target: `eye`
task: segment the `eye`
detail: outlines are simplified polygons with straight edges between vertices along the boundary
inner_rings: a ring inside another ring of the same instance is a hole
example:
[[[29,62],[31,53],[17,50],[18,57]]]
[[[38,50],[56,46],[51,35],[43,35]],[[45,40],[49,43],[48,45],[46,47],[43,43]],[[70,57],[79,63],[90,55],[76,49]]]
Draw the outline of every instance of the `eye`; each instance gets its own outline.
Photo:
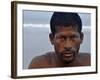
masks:
[[[65,37],[61,36],[57,36],[59,37],[55,38],[61,41],[64,41],[65,39]]]
[[[71,38],[69,39],[78,39],[79,37],[79,35],[74,35],[69,37]]]

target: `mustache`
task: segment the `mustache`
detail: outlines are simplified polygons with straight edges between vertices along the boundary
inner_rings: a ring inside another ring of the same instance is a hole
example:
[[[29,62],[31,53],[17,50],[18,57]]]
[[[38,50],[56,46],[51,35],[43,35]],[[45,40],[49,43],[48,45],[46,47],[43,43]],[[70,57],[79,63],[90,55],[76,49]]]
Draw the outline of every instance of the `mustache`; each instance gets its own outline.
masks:
[[[63,50],[62,53],[71,52],[72,53],[78,51],[74,48],[67,48]]]

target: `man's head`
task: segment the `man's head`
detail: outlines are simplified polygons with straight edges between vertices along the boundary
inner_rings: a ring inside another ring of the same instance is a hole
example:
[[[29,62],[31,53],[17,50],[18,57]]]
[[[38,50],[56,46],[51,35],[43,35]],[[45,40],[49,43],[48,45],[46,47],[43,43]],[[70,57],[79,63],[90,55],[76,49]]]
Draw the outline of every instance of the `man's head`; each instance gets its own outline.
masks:
[[[51,32],[49,36],[50,38],[51,43],[54,45],[55,52],[61,61],[62,60],[64,62],[65,62],[69,63],[73,61],[77,55],[79,51],[80,45],[82,43],[83,37],[83,33],[81,32],[82,28],[82,23],[80,18],[78,14],[77,13],[61,12],[54,12],[50,21]]]

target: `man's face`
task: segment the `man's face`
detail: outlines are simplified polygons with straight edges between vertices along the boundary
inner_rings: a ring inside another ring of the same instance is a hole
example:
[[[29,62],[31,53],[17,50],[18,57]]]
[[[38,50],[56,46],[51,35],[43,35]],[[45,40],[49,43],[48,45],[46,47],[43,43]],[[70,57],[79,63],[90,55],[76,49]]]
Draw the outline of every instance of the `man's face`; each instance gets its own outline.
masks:
[[[73,61],[77,55],[80,47],[81,42],[82,44],[83,37],[83,33],[79,33],[76,26],[76,28],[75,28],[71,26],[65,27],[66,26],[61,26],[56,28],[56,32],[53,36],[53,34],[50,34],[50,38],[51,42],[54,46],[55,52],[60,60],[64,61],[65,62],[69,63]]]

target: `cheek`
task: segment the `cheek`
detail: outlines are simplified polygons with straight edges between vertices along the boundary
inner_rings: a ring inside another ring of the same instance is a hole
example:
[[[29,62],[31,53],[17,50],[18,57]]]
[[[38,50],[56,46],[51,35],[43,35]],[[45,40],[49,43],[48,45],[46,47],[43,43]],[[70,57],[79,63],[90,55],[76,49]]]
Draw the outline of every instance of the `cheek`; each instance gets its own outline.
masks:
[[[64,43],[59,41],[60,40],[55,40],[54,43],[55,51],[57,52],[61,52],[64,48]]]
[[[81,40],[79,39],[75,40],[73,43],[73,47],[75,47],[79,49],[81,42]]]

